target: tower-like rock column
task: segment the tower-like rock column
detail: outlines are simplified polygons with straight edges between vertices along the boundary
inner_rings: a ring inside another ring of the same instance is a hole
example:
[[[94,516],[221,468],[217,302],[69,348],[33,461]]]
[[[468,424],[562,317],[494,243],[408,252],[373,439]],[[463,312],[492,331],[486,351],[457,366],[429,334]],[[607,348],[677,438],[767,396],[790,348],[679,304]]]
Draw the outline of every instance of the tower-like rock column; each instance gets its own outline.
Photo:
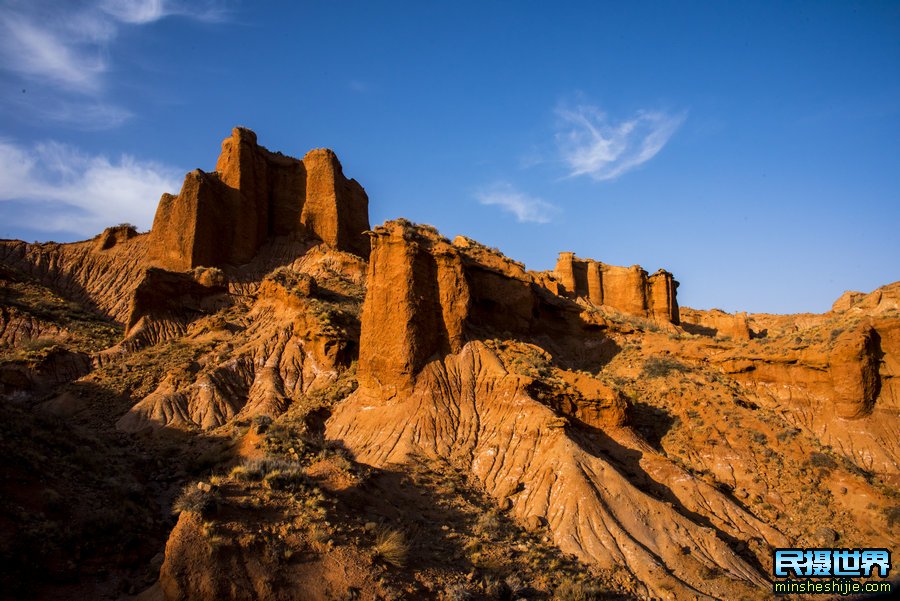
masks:
[[[648,277],[649,289],[649,311],[652,317],[658,320],[668,321],[676,325],[680,323],[679,312],[676,297],[676,291],[678,284],[670,273],[661,269]]]
[[[402,389],[411,386],[422,367],[437,353],[459,352],[464,342],[464,323],[468,315],[469,290],[458,251],[445,241],[421,229],[415,229],[400,220],[376,228],[371,235],[372,247],[367,280],[367,290],[361,317],[360,353],[358,374],[361,385]]]
[[[163,195],[157,210],[151,234],[149,257],[156,266],[174,270],[184,270],[199,266],[239,265],[251,261],[263,244],[273,236],[296,235],[317,238],[329,246],[365,257],[369,255],[369,241],[364,232],[368,230],[368,199],[364,190],[355,180],[348,180],[343,174],[340,162],[330,149],[313,150],[302,160],[271,152],[259,145],[255,134],[246,128],[235,128],[230,137],[223,141],[216,172],[208,173],[196,170],[188,174],[179,196]]]
[[[306,154],[302,162],[307,172],[305,199],[301,215],[301,223],[311,232],[326,243],[336,248],[346,250],[368,258],[370,242],[364,232],[369,229],[368,210],[368,198],[362,186],[354,180],[348,180],[343,174],[342,167],[335,153],[328,149],[315,149]]]

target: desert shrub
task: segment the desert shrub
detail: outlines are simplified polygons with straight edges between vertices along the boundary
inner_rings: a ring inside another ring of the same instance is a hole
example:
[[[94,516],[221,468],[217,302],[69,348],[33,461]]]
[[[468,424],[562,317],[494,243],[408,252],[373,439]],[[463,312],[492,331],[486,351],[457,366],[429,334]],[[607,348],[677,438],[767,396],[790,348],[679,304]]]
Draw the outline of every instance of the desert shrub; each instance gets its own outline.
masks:
[[[492,509],[483,513],[479,516],[475,525],[475,530],[478,534],[492,538],[498,535],[501,529],[501,519],[497,511]]]
[[[218,465],[230,459],[232,455],[232,450],[230,446],[222,441],[216,443],[212,443],[194,459],[189,464],[190,471],[195,472],[200,472]]]
[[[783,430],[776,435],[777,440],[781,442],[785,442],[794,438],[802,432],[796,428],[788,428]]]
[[[305,487],[308,483],[308,479],[300,467],[298,465],[273,469],[267,473],[264,478],[264,482],[271,488],[275,490],[294,490]]]
[[[375,543],[373,548],[376,558],[397,567],[403,567],[406,563],[409,551],[409,546],[402,531],[385,527],[380,527],[376,532],[376,536]]]
[[[683,373],[689,371],[689,368],[683,364],[673,359],[666,357],[650,357],[644,363],[642,371],[642,377],[653,378],[665,377],[673,373]]]
[[[888,527],[889,528],[893,528],[895,524],[900,524],[900,505],[896,505],[889,508],[885,508],[884,511]]]
[[[448,587],[441,597],[443,601],[472,601],[475,597],[466,585],[457,583]]]
[[[255,468],[251,468],[250,466],[242,464],[234,467],[230,473],[230,477],[231,477],[237,480],[246,481],[258,481],[262,479],[263,473],[259,470]]]
[[[825,453],[815,452],[811,452],[809,462],[811,466],[818,468],[830,470],[836,468],[837,464],[833,458]]]
[[[261,434],[265,432],[269,427],[272,423],[272,418],[267,415],[259,415],[253,418],[252,422],[255,427],[255,431],[257,434]]]
[[[752,440],[759,444],[764,444],[768,442],[768,438],[766,434],[758,431],[751,431],[750,436]]]
[[[299,462],[273,459],[255,459],[245,461],[231,470],[230,476],[235,479],[245,481],[264,481],[273,488],[294,484],[305,483],[306,479]]]
[[[582,581],[577,581],[567,577],[554,591],[552,599],[555,601],[593,601],[601,598],[603,591],[597,587],[588,584]]]
[[[714,579],[722,574],[721,570],[716,567],[702,566],[700,570],[700,577],[705,580],[710,580]]]
[[[188,484],[182,491],[173,504],[173,512],[177,514],[184,512],[191,512],[203,516],[210,514],[218,507],[218,496],[213,490],[207,491],[202,490],[193,484]]]
[[[484,584],[485,598],[498,601],[513,601],[520,598],[527,593],[527,589],[522,583],[520,579],[515,576],[511,576],[503,580],[488,576],[485,580]]]

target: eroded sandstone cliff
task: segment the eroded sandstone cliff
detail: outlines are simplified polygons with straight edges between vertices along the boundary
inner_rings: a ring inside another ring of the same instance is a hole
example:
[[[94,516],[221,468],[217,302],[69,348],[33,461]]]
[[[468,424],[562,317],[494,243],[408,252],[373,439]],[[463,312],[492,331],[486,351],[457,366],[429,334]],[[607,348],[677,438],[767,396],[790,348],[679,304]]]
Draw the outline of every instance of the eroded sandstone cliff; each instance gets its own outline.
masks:
[[[650,276],[639,266],[624,267],[609,265],[590,259],[580,259],[570,252],[561,252],[553,274],[560,283],[559,293],[571,297],[582,298],[597,306],[606,305],[627,314],[678,324],[680,320],[676,292],[678,285],[671,273],[661,269]]]
[[[364,257],[368,256],[368,242],[363,232],[368,230],[368,199],[364,190],[356,181],[346,179],[336,155],[328,149],[312,150],[301,160],[270,152],[257,143],[256,135],[248,129],[237,128],[223,142],[215,173],[206,173],[196,170],[188,174],[179,195],[164,194],[160,201],[150,236],[149,256],[152,263],[172,270],[185,270],[200,266],[240,265],[251,262],[265,242],[275,236],[312,236],[337,249],[349,251]]]

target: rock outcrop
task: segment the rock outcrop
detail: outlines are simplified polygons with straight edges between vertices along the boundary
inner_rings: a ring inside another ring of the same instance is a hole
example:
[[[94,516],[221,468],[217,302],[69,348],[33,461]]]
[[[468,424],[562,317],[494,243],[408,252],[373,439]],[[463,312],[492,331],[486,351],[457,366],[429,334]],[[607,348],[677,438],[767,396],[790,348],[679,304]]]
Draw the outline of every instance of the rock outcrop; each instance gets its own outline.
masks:
[[[680,321],[676,293],[678,283],[668,271],[659,270],[650,276],[639,266],[624,267],[609,265],[590,259],[580,259],[570,252],[560,252],[554,274],[559,283],[559,288],[555,292],[569,297],[582,298],[597,306],[606,305],[627,314],[649,318],[678,325]]]
[[[363,306],[359,377],[361,381],[375,373],[381,386],[408,387],[423,366],[436,357],[458,352],[468,340],[487,337],[499,333],[515,336],[541,337],[562,342],[554,351],[564,355],[574,349],[566,348],[566,340],[579,336],[588,347],[598,341],[597,324],[582,321],[582,306],[548,292],[522,265],[465,237],[458,237],[452,243],[428,226],[416,226],[404,220],[397,220],[375,228],[372,234],[372,252],[367,280],[366,301]],[[580,346],[575,352],[584,353]]]
[[[900,283],[894,283],[879,288],[868,294],[855,291],[847,291],[833,303],[832,311],[838,313],[851,312],[869,314],[869,315],[900,311]]]
[[[836,341],[831,353],[829,369],[835,396],[835,410],[838,416],[845,419],[854,419],[870,415],[880,392],[881,384],[879,372],[879,365],[881,356],[880,337],[877,331],[867,322],[842,334]]]
[[[138,233],[135,227],[129,224],[122,224],[117,226],[106,228],[100,235],[95,238],[95,250],[100,251],[108,250],[114,246],[138,236]]]
[[[368,241],[363,232],[368,230],[368,199],[362,187],[354,180],[346,179],[336,155],[331,150],[319,149],[310,151],[302,161],[272,152],[259,145],[253,131],[235,127],[230,138],[224,139],[216,172],[208,173],[198,170],[188,173],[179,196],[164,194],[160,200],[151,233],[150,260],[157,266],[178,271],[203,266],[241,265],[252,260],[264,243],[276,236],[313,237],[337,249],[368,257]]]
[[[726,337],[735,340],[749,340],[752,336],[747,313],[739,312],[732,314],[717,309],[705,310],[697,310],[683,307],[679,309],[681,322],[681,326],[689,333],[716,337]]]
[[[728,377],[741,384],[746,394],[759,406],[776,410],[790,422],[817,437],[822,443],[837,449],[860,468],[884,474],[893,480],[900,471],[900,444],[896,436],[900,421],[896,374],[899,370],[894,358],[900,319],[884,318],[872,321],[868,318],[846,328],[824,327],[827,337],[823,342],[810,344],[803,336],[790,336],[791,346],[774,345],[764,340],[750,349],[738,347],[711,355],[711,359]]]
[[[184,334],[189,323],[198,316],[212,313],[228,303],[226,280],[218,269],[197,268],[193,273],[171,272],[156,268],[148,268],[144,273],[132,297],[129,314],[125,324],[125,339],[133,348],[158,343]]]
[[[359,258],[346,254],[343,268],[332,255],[311,253],[295,269],[281,268],[264,279],[253,299],[242,309],[247,312],[246,327],[219,319],[193,321],[215,308],[230,304],[222,296],[225,284],[216,270],[195,270],[194,274],[174,273],[151,268],[146,274],[147,290],[140,286],[133,307],[127,344],[163,340],[178,333],[227,346],[229,353],[223,357],[213,356],[194,366],[188,365],[169,372],[157,388],[133,406],[115,425],[126,433],[165,427],[196,427],[207,430],[222,426],[237,417],[277,416],[305,395],[331,385],[355,358],[359,329],[356,318],[361,300],[334,286],[359,287]],[[319,284],[312,275],[324,272]]]
[[[508,504],[516,518],[548,523],[554,541],[565,551],[606,568],[621,563],[638,576],[652,596],[668,589],[691,595],[716,594],[716,590],[699,583],[693,574],[702,569],[725,570],[745,593],[765,580],[710,530],[693,526],[686,517],[631,485],[588,440],[621,429],[627,422],[626,403],[620,394],[591,376],[552,366],[541,379],[512,371],[518,360],[492,342],[494,336],[523,340],[590,338],[577,304],[549,295],[521,267],[461,238],[452,244],[432,230],[396,221],[374,230],[362,325],[358,390],[337,407],[326,428],[327,437],[342,441],[361,461],[381,467],[417,456],[449,458],[475,475],[495,498]],[[713,523],[735,523],[731,516],[776,545],[786,540],[701,482],[694,482],[677,493],[685,504],[711,514]],[[530,343],[506,342],[523,352],[543,353]],[[605,434],[585,435],[583,428],[602,428]],[[678,469],[660,458],[657,469]],[[690,499],[703,486],[706,500]],[[638,443],[621,434],[629,448]],[[558,380],[558,390],[544,387]],[[682,471],[683,482],[694,481]]]
[[[456,352],[461,348],[464,337],[464,324],[469,308],[469,288],[464,278],[460,253],[445,240],[428,232],[420,232],[402,223],[395,222],[374,229],[367,284],[366,301],[363,306],[360,346],[360,378],[369,385],[376,383],[365,378],[375,377],[380,386],[408,387],[422,368],[436,353]]]

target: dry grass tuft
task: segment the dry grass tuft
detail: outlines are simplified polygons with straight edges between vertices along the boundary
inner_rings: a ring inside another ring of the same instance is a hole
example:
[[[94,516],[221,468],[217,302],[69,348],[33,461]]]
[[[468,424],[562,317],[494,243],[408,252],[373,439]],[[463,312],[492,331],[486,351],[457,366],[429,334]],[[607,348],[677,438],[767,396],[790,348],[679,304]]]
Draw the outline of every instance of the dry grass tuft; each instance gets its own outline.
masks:
[[[397,567],[404,567],[407,561],[409,550],[409,546],[402,531],[385,527],[382,527],[377,530],[374,548],[375,557]]]
[[[567,578],[561,582],[554,592],[552,599],[555,601],[593,601],[601,598],[603,591],[582,581],[578,581]]]

